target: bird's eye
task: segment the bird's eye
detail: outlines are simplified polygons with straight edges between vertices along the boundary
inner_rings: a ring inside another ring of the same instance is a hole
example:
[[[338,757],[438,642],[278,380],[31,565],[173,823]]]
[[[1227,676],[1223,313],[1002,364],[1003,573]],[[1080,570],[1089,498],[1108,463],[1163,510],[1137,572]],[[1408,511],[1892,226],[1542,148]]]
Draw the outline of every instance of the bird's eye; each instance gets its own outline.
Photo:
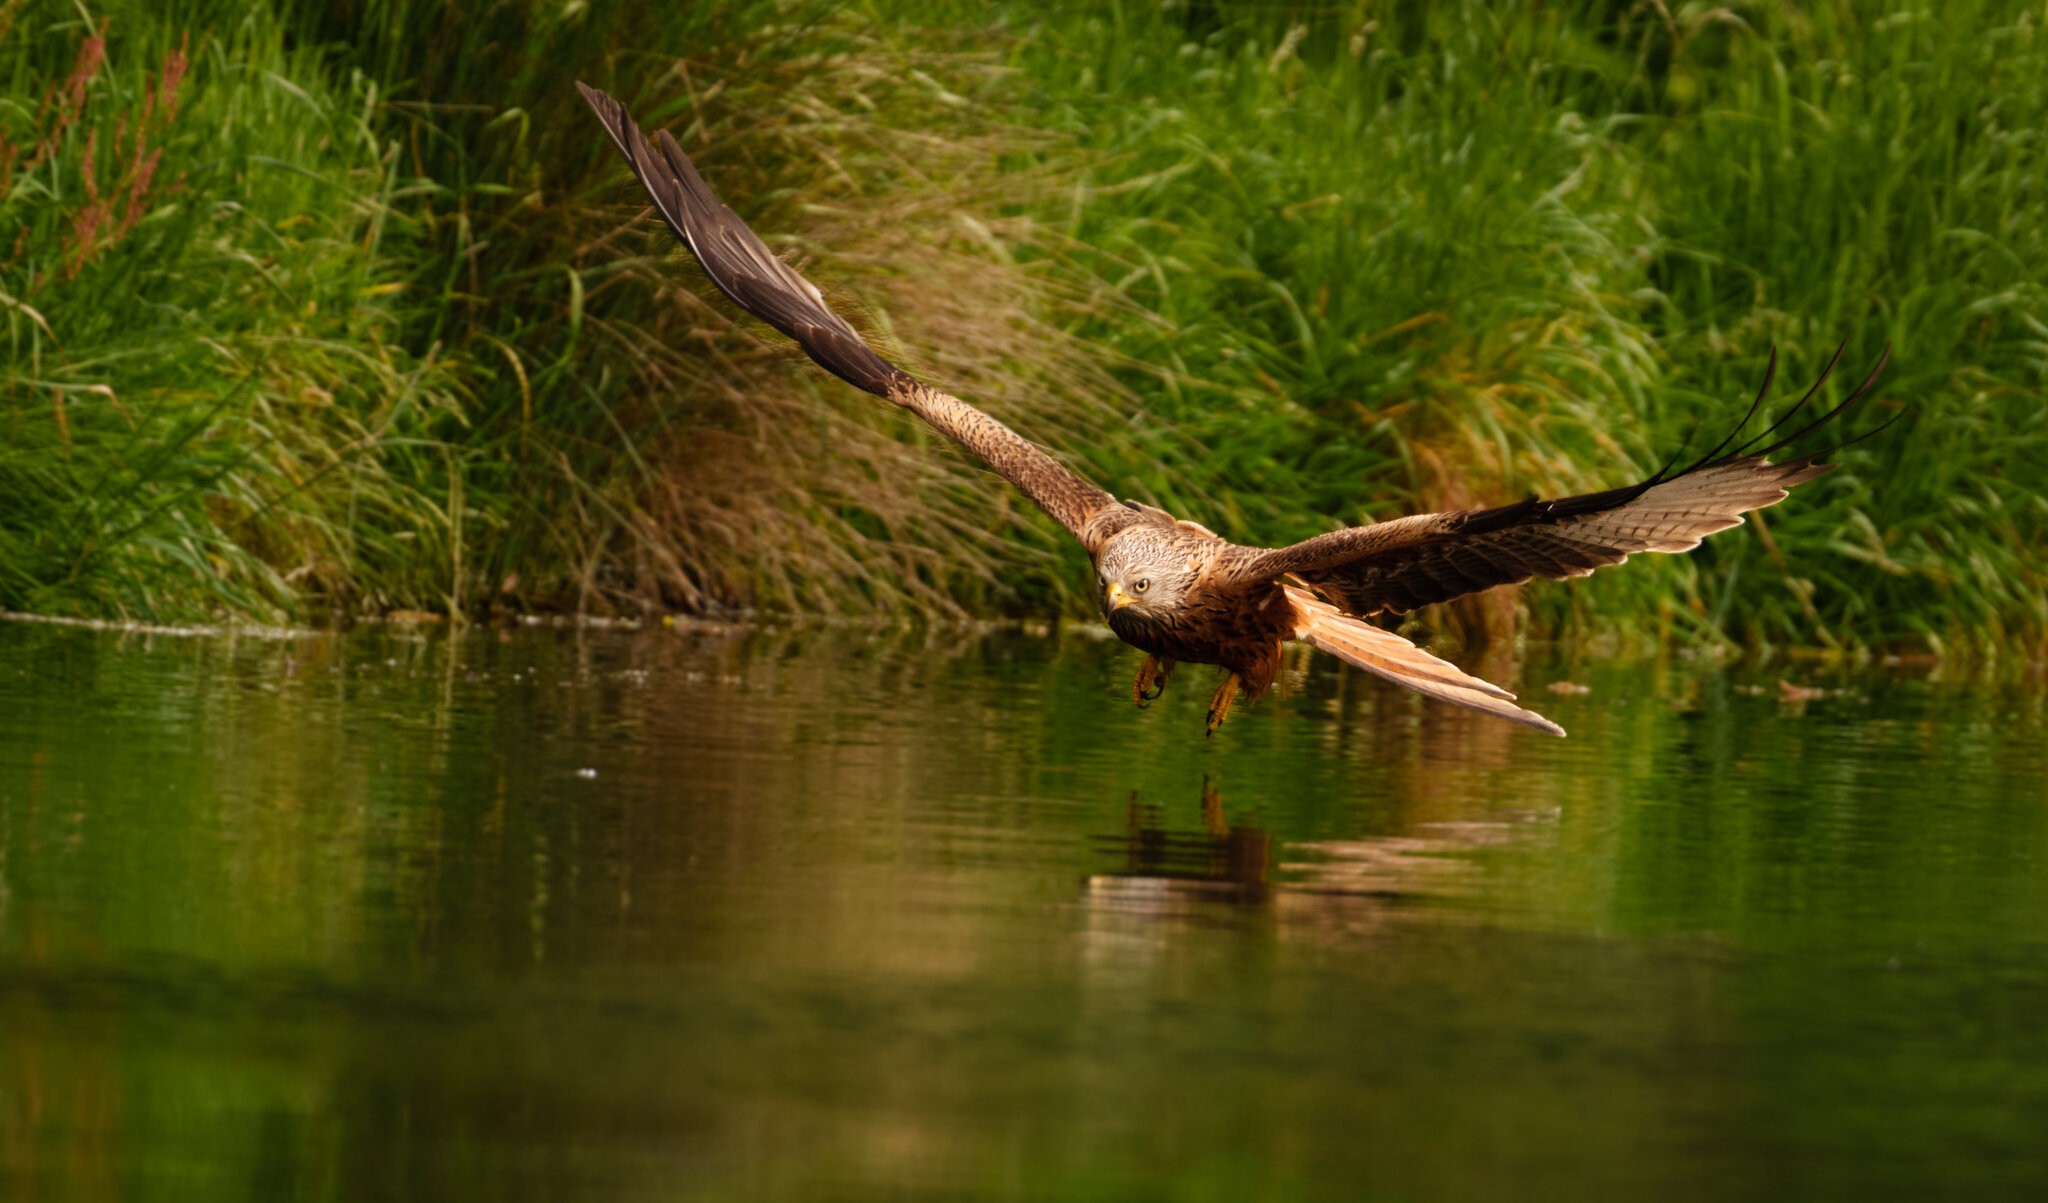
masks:
[[[1150,583],[1149,578],[1141,578],[1134,583],[1133,588],[1133,592],[1137,594],[1144,594],[1149,588]]]

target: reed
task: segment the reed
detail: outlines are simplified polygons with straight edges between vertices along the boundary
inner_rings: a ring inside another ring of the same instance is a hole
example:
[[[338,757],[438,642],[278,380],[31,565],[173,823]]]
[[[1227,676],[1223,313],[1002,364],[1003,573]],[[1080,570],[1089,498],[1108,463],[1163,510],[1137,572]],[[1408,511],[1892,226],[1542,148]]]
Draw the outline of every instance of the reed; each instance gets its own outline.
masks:
[[[1720,7],[1162,4],[1064,6],[754,0],[720,6],[336,4],[0,0],[0,242],[0,423],[0,607],[136,617],[324,617],[409,608],[476,615],[509,608],[877,613],[1087,613],[1077,553],[1046,522],[921,428],[835,385],[731,316],[652,218],[568,85],[585,77],[679,136],[725,195],[907,365],[972,396],[1117,489],[1264,543],[1396,512],[1610,484],[1654,468],[1694,432],[1730,421],[1778,344],[1787,381],[1814,374],[1841,339],[1862,363],[1891,341],[1896,365],[1866,425],[1910,405],[1910,424],[1843,454],[1844,470],[1698,554],[1484,600],[1432,622],[1470,632],[1627,633],[1768,643],[1987,649],[2048,646],[2048,587],[2040,567],[2048,461],[2041,128],[2048,128],[2048,57],[2037,11],[2013,3],[1854,13],[1772,3]]]
[[[1066,100],[1051,121],[1097,157],[1062,229],[1093,253],[1082,265],[1166,321],[1088,328],[1088,335],[1157,371],[1146,397],[1154,494],[1220,516],[1233,534],[1276,542],[1395,512],[1617,483],[1654,468],[1694,435],[1733,420],[1777,345],[1788,382],[1809,380],[1844,339],[1853,365],[1894,344],[1894,366],[1876,403],[1844,436],[1910,407],[1910,423],[1841,456],[1846,469],[1700,552],[1466,607],[1453,625],[1556,633],[1613,630],[1831,646],[2043,647],[2048,638],[2048,584],[2041,569],[2048,448],[2043,145],[2048,113],[2048,47],[2039,10],[2011,3],[1924,10],[1752,4],[1667,11],[1663,6],[1424,4],[1271,6],[1224,3],[1111,6],[1019,19],[998,38],[1033,85]]]
[[[957,381],[1021,424],[1085,435],[1107,424],[1120,386],[1044,314],[1053,283],[1005,259],[1029,223],[1006,213],[1016,184],[988,166],[1038,137],[972,97],[1010,85],[984,53],[876,42],[873,20],[823,5],[761,4],[638,17],[503,5],[482,16],[407,3],[272,9],[122,8],[110,19],[53,3],[17,5],[19,78],[33,82],[12,112],[57,121],[43,95],[78,93],[77,116],[9,186],[8,211],[28,218],[4,281],[12,352],[0,404],[16,434],[0,467],[0,547],[11,571],[0,606],[148,618],[337,616],[405,609],[466,613],[512,608],[954,612],[1072,605],[1073,555],[1014,498],[983,486],[978,468],[896,414],[821,386],[791,353],[746,334],[683,265],[568,85],[579,74],[633,99],[649,121],[678,125],[736,201],[825,276],[859,280],[844,302],[888,338],[897,312],[920,323],[904,361]],[[81,181],[108,174],[109,131],[126,130],[165,46],[192,46],[186,102],[161,151],[169,198],[88,257],[72,246],[94,199]],[[637,48],[663,41],[721,48],[709,63],[651,59]]]

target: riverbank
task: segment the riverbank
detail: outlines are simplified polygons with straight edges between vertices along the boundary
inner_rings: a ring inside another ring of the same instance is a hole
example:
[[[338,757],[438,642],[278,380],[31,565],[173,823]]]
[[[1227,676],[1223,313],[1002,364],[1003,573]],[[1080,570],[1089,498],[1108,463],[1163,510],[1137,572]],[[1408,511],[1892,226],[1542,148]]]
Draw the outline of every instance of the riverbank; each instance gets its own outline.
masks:
[[[1345,522],[1632,480],[1740,413],[1774,343],[1800,389],[1844,338],[1855,365],[1894,345],[1892,374],[1852,434],[1910,406],[1908,423],[1844,454],[1845,469],[1702,550],[1433,617],[1466,633],[1595,634],[1920,652],[2048,647],[2048,589],[2035,550],[2048,536],[2043,285],[2024,266],[2048,260],[2048,202],[2038,192],[2048,64],[2036,14],[1992,4],[1845,24],[1772,6],[1666,22],[1588,7],[1515,16],[1413,5],[1293,20],[1231,4],[1118,10],[752,3],[667,14],[600,5],[453,15],[433,5],[66,5],[0,4],[14,69],[0,117],[0,217],[21,228],[0,268],[7,347],[0,396],[0,606],[155,622],[328,622],[365,613],[752,612],[1051,616],[1089,611],[1084,560],[1056,529],[933,437],[735,322],[644,205],[569,85],[587,77],[684,141],[727,197],[907,366],[984,404],[1121,493],[1157,502],[1244,541],[1287,542]]]

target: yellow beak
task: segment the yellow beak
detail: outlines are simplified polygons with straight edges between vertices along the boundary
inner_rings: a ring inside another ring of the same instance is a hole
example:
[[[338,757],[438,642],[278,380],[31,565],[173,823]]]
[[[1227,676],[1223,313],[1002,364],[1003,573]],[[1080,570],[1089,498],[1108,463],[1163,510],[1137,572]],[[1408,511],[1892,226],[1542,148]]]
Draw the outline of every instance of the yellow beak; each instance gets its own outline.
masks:
[[[1113,611],[1133,603],[1136,599],[1126,594],[1120,582],[1113,581],[1107,586],[1106,597],[1109,609]]]

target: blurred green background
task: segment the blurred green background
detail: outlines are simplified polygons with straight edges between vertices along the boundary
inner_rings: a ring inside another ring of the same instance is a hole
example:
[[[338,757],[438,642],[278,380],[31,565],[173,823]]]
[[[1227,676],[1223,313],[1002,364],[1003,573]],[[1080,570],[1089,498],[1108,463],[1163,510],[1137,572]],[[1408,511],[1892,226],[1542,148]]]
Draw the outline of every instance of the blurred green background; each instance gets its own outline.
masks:
[[[1027,504],[909,419],[832,381],[720,302],[656,220],[570,84],[584,78],[676,135],[727,199],[904,365],[985,405],[1119,492],[1162,504],[1240,541],[1281,542],[1376,516],[1633,480],[1741,411],[1775,343],[1789,399],[1846,339],[1851,381],[1890,342],[1894,366],[1855,432],[1907,407],[1907,421],[1842,456],[1846,469],[1695,555],[1483,600],[1437,622],[1469,631],[1657,635],[1914,651],[2048,646],[2048,596],[2039,562],[2048,466],[2048,190],[2043,190],[2048,58],[2039,5],[1219,3],[1060,5],[745,0],[700,4],[0,0],[0,607],[120,618],[318,621],[402,609],[1085,615],[1083,556]]]

